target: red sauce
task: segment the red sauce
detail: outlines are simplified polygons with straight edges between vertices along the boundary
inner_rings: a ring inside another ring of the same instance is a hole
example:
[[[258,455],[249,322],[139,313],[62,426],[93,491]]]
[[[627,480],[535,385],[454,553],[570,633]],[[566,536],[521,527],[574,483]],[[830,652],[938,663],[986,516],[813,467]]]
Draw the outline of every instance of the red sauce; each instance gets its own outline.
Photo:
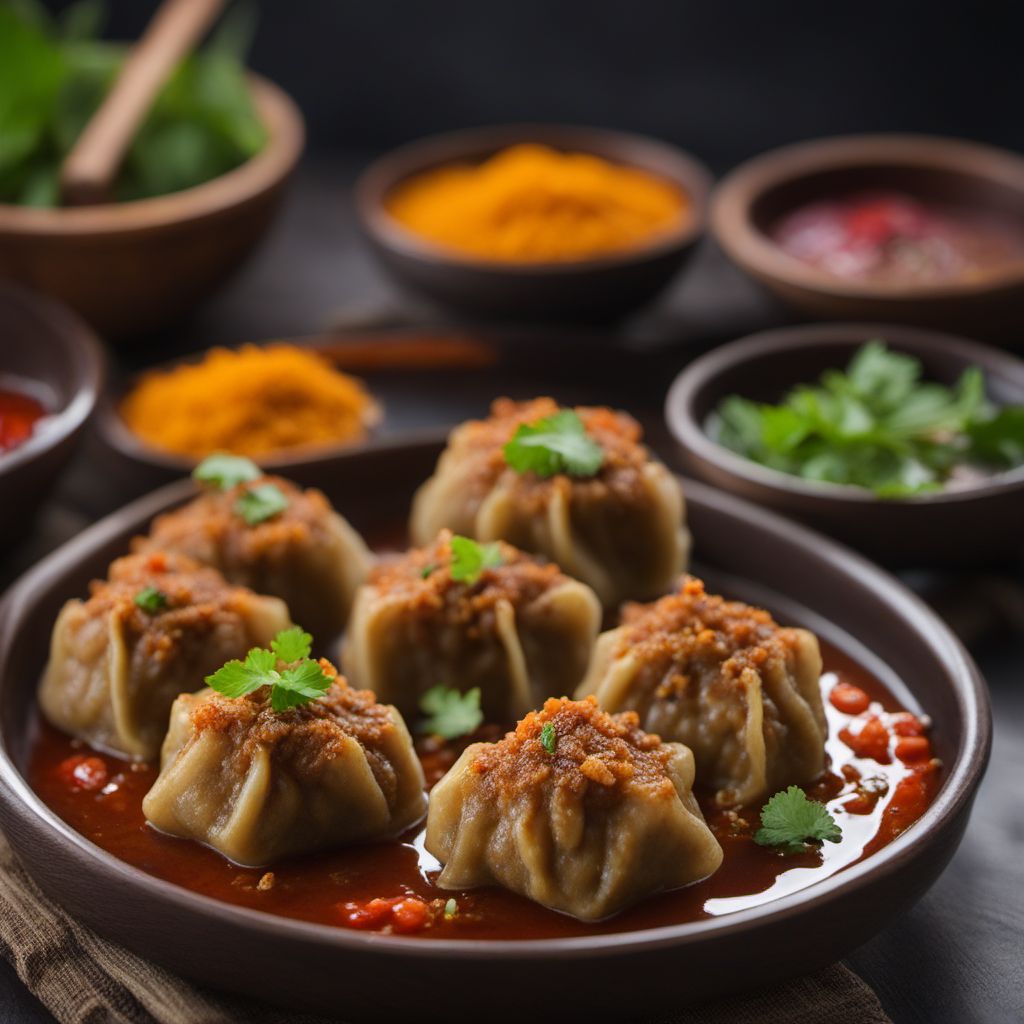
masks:
[[[120,859],[155,876],[228,903],[328,925],[429,937],[480,939],[542,938],[637,930],[709,918],[762,903],[815,883],[881,848],[921,817],[938,788],[942,770],[928,749],[908,751],[907,739],[927,739],[925,725],[904,710],[881,684],[840,652],[823,645],[826,669],[821,682],[829,725],[830,770],[807,794],[826,803],[844,831],[841,842],[787,857],[752,842],[759,823],[757,809],[737,813],[717,810],[707,798],[701,801],[708,822],[725,850],[724,864],[713,877],[684,889],[655,896],[609,921],[587,925],[496,887],[456,893],[433,885],[440,866],[422,849],[422,829],[414,830],[397,842],[348,849],[286,862],[267,870],[240,868],[204,846],[157,833],[144,822],[140,803],[156,776],[156,766],[134,765],[98,753],[41,722],[29,767],[29,782],[50,807],[81,834]],[[422,741],[419,748],[429,786],[442,776],[470,739],[450,744]],[[853,713],[843,712],[829,696],[835,691],[849,702],[851,686],[861,691]],[[496,739],[503,729],[487,724],[472,739]],[[870,750],[857,751],[868,722],[874,735]]]
[[[929,203],[902,193],[867,193],[808,203],[783,216],[770,230],[771,237],[787,254],[840,278],[857,281],[923,284],[977,277],[1008,264],[1024,260],[1024,226],[977,211]]]
[[[25,393],[0,386],[0,453],[12,450],[18,447],[30,438],[38,421],[47,415],[47,411],[39,401]]]

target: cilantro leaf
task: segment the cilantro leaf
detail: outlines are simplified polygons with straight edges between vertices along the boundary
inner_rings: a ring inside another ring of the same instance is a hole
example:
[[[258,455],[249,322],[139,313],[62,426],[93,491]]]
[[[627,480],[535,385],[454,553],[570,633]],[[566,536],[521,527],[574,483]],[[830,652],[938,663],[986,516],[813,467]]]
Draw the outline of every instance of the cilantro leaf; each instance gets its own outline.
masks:
[[[234,504],[234,511],[250,526],[257,525],[274,517],[288,508],[288,499],[276,484],[266,483],[249,488],[242,493]]]
[[[273,710],[280,711],[316,699],[330,687],[333,680],[324,671],[318,661],[304,660],[299,665],[285,670],[271,691],[271,702]]]
[[[840,842],[842,831],[824,805],[808,798],[802,789],[794,785],[771,797],[761,810],[761,828],[754,834],[754,841],[759,845],[776,847],[783,853],[802,853],[809,844],[820,845],[823,841]]]
[[[574,410],[562,410],[555,414],[532,423],[520,425],[511,440],[503,447],[505,462],[518,473],[533,472],[542,477],[549,477],[561,473],[579,477],[591,477],[599,471],[603,462],[603,452],[599,444],[586,433],[583,422]]]
[[[310,657],[312,640],[311,635],[305,632],[297,625],[278,633],[271,643],[271,649],[279,660],[286,663],[291,663],[301,661]]]
[[[421,580],[429,578],[437,568],[437,565],[433,563],[429,563],[423,567],[420,573]]]
[[[216,453],[204,459],[193,471],[192,477],[200,482],[214,484],[219,490],[229,490],[241,483],[252,482],[261,478],[264,474],[256,464],[247,458],[224,453]]]
[[[419,732],[441,736],[445,739],[454,739],[473,732],[483,722],[483,714],[480,705],[480,690],[477,686],[463,694],[458,690],[439,685],[425,692],[419,702],[420,709],[427,716],[418,726]]]
[[[981,462],[1010,467],[1024,463],[1024,406],[1003,407],[990,419],[976,421],[969,426],[968,433],[971,453]]]
[[[153,585],[149,585],[140,590],[134,597],[135,604],[149,614],[154,615],[166,609],[168,605],[168,596]]]
[[[476,583],[481,577],[484,569],[499,567],[503,561],[499,542],[480,544],[469,538],[456,535],[451,540],[452,559],[450,571],[453,580],[470,584]]]
[[[557,745],[557,734],[554,725],[549,721],[543,724],[540,735],[540,741],[546,752],[550,755],[554,755]]]

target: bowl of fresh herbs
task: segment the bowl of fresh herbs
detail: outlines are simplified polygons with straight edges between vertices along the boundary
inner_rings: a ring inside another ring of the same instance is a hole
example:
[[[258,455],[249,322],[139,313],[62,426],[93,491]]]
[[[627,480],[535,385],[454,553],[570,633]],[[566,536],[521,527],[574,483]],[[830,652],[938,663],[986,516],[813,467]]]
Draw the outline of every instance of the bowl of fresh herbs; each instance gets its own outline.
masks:
[[[760,333],[714,350],[688,365],[674,381],[666,400],[666,417],[684,467],[695,476],[814,526],[890,564],[932,566],[1004,559],[1024,552],[1020,523],[1024,510],[1024,361],[974,341],[924,330],[872,324],[831,324],[794,327]]]
[[[212,291],[247,255],[268,226],[286,180],[300,156],[304,138],[303,119],[290,99],[272,83],[247,73],[242,59],[249,33],[244,9],[231,10],[205,45],[182,62],[162,90],[131,145],[114,185],[112,200],[95,206],[62,207],[59,183],[60,164],[109,89],[127,52],[125,47],[99,39],[103,5],[81,0],[56,17],[34,3],[0,4],[0,277],[20,280],[66,301],[103,333],[116,337],[151,329],[181,315]]]

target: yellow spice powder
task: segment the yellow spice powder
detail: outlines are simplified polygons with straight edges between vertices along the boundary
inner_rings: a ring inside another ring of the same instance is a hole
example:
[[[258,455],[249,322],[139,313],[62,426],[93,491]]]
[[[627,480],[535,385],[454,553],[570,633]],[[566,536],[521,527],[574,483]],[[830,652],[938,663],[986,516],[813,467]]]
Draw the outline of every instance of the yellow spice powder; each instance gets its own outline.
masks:
[[[378,407],[360,381],[341,372],[317,352],[284,343],[265,346],[247,345],[235,350],[212,348],[199,363],[146,374],[122,402],[120,412],[129,428],[148,444],[174,453],[199,459],[218,450],[255,457],[298,447],[322,445],[360,439],[379,417]]]
[[[515,263],[572,261],[598,257],[638,247],[679,226],[689,213],[688,198],[672,183],[635,168],[618,165],[589,154],[560,152],[541,145],[523,144],[506,149],[478,165],[455,164],[428,171],[401,184],[385,199],[388,212],[409,230],[434,243],[473,257]]]

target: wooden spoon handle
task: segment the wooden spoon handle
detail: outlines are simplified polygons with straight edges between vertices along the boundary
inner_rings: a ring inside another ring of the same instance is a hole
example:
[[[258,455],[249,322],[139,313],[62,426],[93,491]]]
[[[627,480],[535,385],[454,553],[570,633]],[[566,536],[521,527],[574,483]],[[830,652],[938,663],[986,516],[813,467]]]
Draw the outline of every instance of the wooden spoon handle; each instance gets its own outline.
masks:
[[[110,91],[81,134],[62,164],[60,180],[63,201],[69,205],[86,205],[108,201],[110,190],[127,150],[165,82],[181,61],[193,48],[223,8],[225,0],[164,0],[140,40],[128,56]]]

